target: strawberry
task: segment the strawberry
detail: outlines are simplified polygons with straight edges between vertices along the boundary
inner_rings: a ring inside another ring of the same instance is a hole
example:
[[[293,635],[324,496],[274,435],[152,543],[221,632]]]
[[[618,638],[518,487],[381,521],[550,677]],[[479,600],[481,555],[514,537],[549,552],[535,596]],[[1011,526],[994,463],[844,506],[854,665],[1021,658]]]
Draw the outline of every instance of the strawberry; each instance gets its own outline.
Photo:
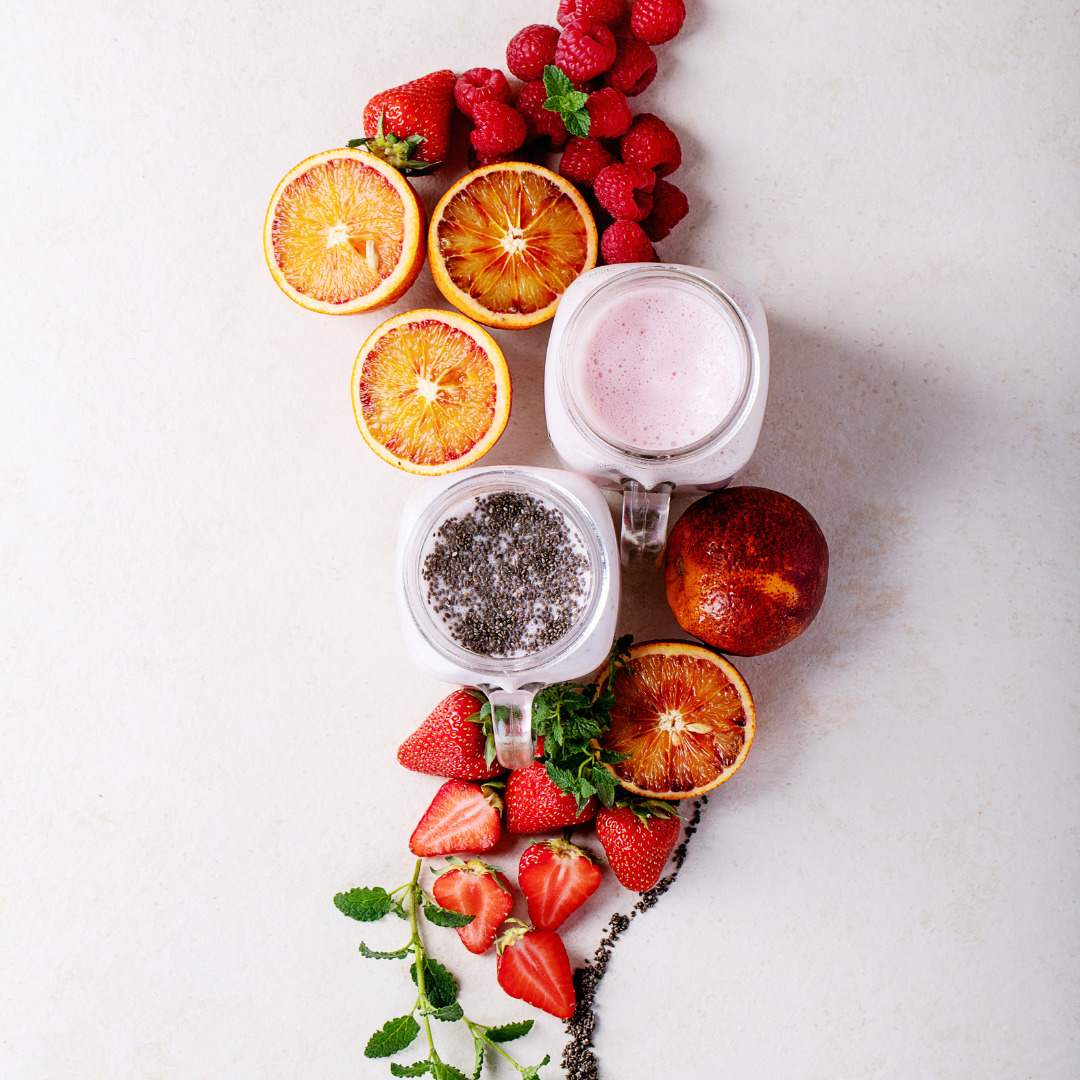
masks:
[[[488,850],[497,843],[501,835],[500,809],[502,801],[490,786],[483,787],[459,780],[449,780],[441,786],[410,837],[409,848],[417,856],[443,855],[464,852],[480,852]]]
[[[681,821],[670,805],[653,800],[644,800],[629,806],[619,806],[601,809],[596,821],[596,832],[612,870],[622,885],[636,891],[645,891],[655,885],[680,835]]]
[[[350,145],[361,145],[404,172],[433,172],[445,159],[449,149],[456,77],[452,71],[444,69],[397,87],[380,92],[371,98],[363,111],[364,140],[351,140]]]
[[[570,963],[564,944],[556,933],[519,924],[506,932],[497,943],[497,981],[505,992],[559,1018],[569,1019],[575,1011],[576,1000]]]
[[[655,252],[647,235],[638,223],[622,219],[615,221],[605,229],[601,238],[600,249],[604,263],[610,265],[618,263],[649,262],[654,261]]]
[[[511,772],[507,779],[505,795],[506,827],[509,832],[522,835],[556,831],[589,820],[596,814],[596,798],[591,796],[580,812],[575,797],[563,791],[547,776],[544,764],[536,762],[529,767]]]
[[[601,880],[601,872],[590,854],[564,839],[553,839],[532,844],[523,852],[518,869],[518,883],[527,901],[529,916],[535,926],[542,930],[555,930],[597,890]]]
[[[469,951],[479,955],[486,952],[494,942],[498,929],[509,915],[513,905],[513,898],[507,880],[500,868],[489,865],[477,859],[463,861],[454,855],[447,858],[448,866],[436,871],[437,876],[432,887],[432,895],[441,907],[466,915],[473,915],[473,921],[466,926],[457,928],[458,937]]]
[[[462,688],[453,692],[441,701],[415,732],[402,743],[397,752],[398,762],[412,771],[449,778],[474,781],[490,779],[505,772],[495,759],[490,720],[484,722],[474,720],[484,699],[477,693]]]
[[[671,40],[680,30],[685,19],[685,9],[684,0],[636,0],[631,12],[630,27],[633,34],[639,39],[649,45],[657,45]]]

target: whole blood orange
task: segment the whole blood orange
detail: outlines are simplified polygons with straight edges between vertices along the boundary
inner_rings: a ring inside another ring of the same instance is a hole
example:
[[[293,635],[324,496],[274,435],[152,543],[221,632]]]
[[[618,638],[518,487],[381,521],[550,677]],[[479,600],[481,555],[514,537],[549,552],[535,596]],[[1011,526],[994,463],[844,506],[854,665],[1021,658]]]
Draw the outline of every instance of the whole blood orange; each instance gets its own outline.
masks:
[[[713,492],[690,506],[672,529],[665,552],[665,586],[668,603],[682,629],[724,652],[747,656],[770,652],[793,640],[809,626],[823,603],[828,575],[828,548],[823,533],[811,514],[797,501],[774,490],[746,486]]]
[[[654,799],[673,800],[699,796],[729,779],[744,761],[754,737],[756,715],[750,692],[737,670],[721,655],[697,643],[671,641],[636,644],[630,650],[630,665],[619,670],[614,681],[615,703],[611,710],[611,725],[602,738],[604,748],[629,756],[609,767],[624,788]]]

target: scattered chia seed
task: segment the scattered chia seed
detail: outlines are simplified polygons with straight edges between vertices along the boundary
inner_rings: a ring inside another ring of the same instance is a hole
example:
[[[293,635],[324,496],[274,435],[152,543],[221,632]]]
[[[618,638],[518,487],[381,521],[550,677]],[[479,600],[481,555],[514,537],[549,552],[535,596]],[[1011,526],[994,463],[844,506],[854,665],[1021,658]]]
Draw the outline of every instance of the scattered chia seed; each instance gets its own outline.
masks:
[[[503,491],[476,498],[473,511],[444,521],[434,535],[435,544],[423,562],[422,576],[427,585],[427,600],[433,612],[441,617],[452,638],[471,652],[494,657],[520,656],[539,651],[566,635],[584,607],[588,584],[588,564],[580,538],[575,538],[562,512],[523,492]]]
[[[596,1025],[595,997],[598,986],[606,971],[615,943],[637,915],[651,909],[674,882],[685,860],[689,841],[700,823],[702,805],[707,804],[707,795],[693,803],[693,813],[686,826],[683,839],[673,853],[674,870],[651,889],[643,893],[628,915],[615,913],[608,922],[609,933],[601,940],[592,960],[574,972],[573,980],[577,999],[576,1011],[566,1023],[567,1032],[571,1037],[563,1052],[561,1061],[567,1080],[599,1080],[598,1062],[593,1052],[592,1035]]]

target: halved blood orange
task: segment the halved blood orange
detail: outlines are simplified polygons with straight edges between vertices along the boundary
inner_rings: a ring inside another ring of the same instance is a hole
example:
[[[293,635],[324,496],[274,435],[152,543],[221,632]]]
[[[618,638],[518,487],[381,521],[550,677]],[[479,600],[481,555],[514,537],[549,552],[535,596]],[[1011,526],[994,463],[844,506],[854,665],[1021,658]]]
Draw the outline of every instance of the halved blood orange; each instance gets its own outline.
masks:
[[[533,327],[551,318],[565,289],[582,273],[597,264],[597,232],[591,210],[572,183],[547,169],[528,162],[510,161],[482,167],[462,177],[445,193],[433,212],[428,232],[428,257],[435,283],[448,301],[464,313],[486,325],[510,329]]]
[[[743,763],[755,734],[755,711],[750,692],[736,669],[724,657],[699,644],[675,641],[636,644],[630,649],[630,667],[617,672],[614,687],[616,701],[611,713],[612,724],[602,741],[605,748],[631,756],[610,767],[624,788],[651,798],[673,800],[699,796],[728,780]]]
[[[349,314],[379,308],[399,299],[415,280],[423,263],[424,218],[421,204],[405,177],[389,164],[362,150],[345,148],[328,151],[306,159],[289,172],[279,184],[271,200],[264,225],[264,253],[272,276],[288,297],[310,310],[333,314]]]
[[[367,444],[384,460],[410,472],[432,475],[454,471],[476,462],[498,439],[506,425],[511,406],[511,381],[502,351],[487,331],[459,313],[432,309],[420,309],[396,315],[379,325],[367,338],[353,366],[352,397],[356,422]]]

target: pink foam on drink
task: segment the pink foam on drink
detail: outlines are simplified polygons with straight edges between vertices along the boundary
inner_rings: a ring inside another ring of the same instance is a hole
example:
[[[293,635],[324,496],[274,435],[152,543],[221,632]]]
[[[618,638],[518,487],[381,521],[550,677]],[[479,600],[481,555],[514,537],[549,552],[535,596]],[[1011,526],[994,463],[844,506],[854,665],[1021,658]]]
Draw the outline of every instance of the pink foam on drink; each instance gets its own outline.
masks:
[[[746,375],[746,350],[730,318],[693,290],[652,284],[617,297],[583,329],[580,367],[577,372],[575,395],[587,421],[603,437],[646,451],[665,451],[685,447],[710,434],[725,420],[740,398]]]

